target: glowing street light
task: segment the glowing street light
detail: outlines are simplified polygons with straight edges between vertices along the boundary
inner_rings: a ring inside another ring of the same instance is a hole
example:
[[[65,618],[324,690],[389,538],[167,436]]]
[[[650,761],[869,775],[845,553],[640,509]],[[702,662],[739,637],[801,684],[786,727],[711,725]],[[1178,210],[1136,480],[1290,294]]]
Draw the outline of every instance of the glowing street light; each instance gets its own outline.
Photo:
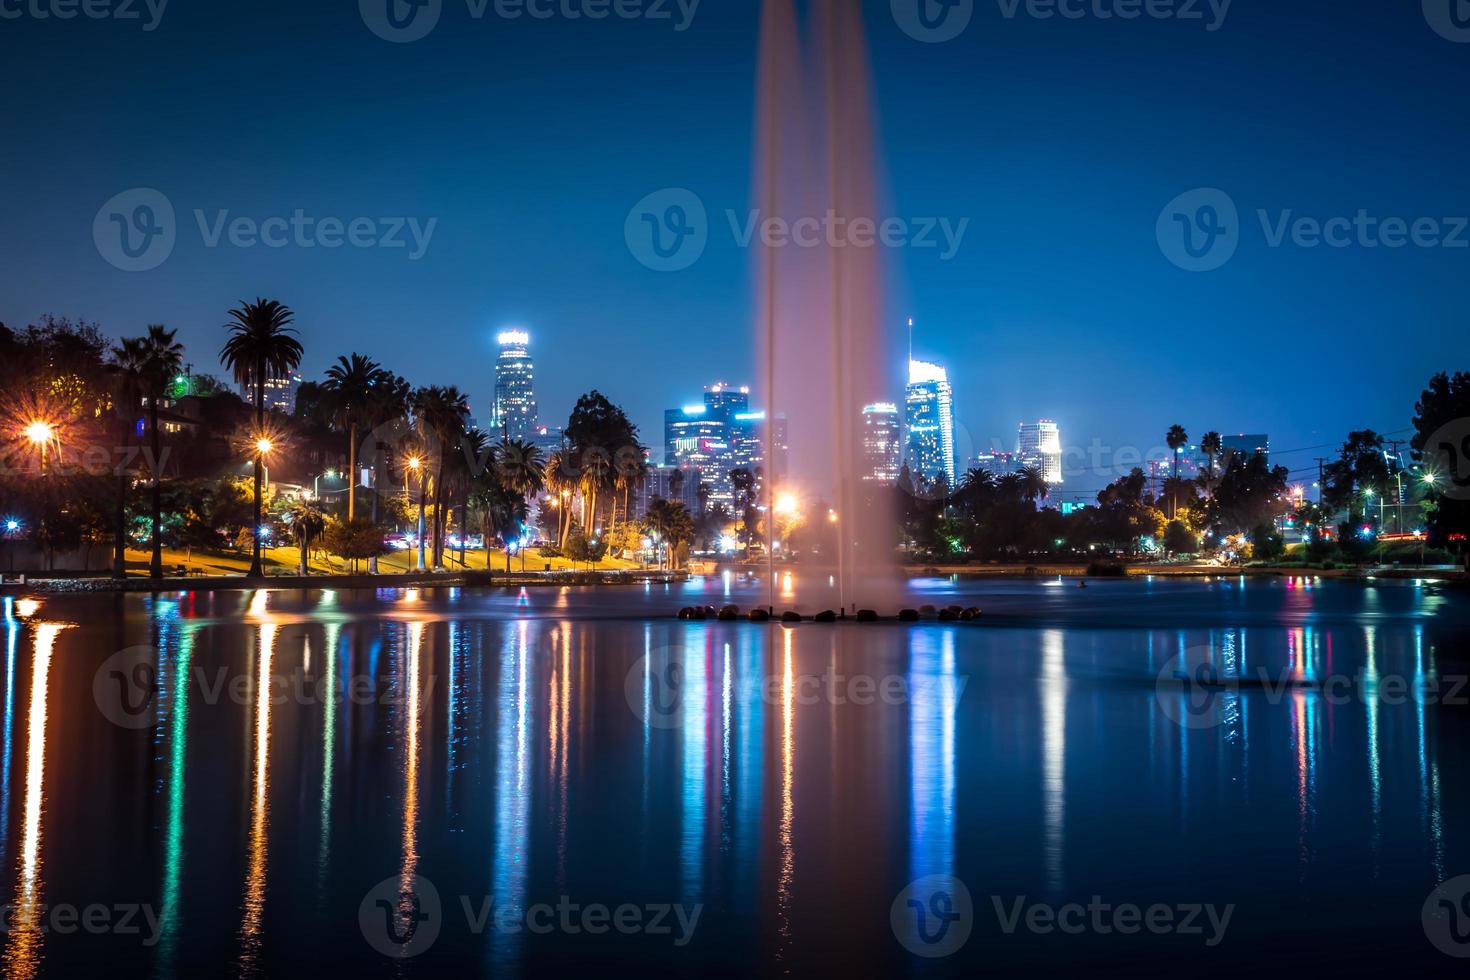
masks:
[[[798,508],[798,501],[794,494],[784,493],[778,496],[775,502],[775,509],[776,513],[784,515],[790,515],[795,514]]]
[[[255,445],[255,449],[258,455],[262,457],[269,455],[273,450],[273,443],[271,439],[263,436],[256,441]]]
[[[22,431],[23,437],[38,450],[40,464],[40,473],[44,477],[47,451],[49,447],[59,442],[58,434],[56,425],[48,421],[37,419],[28,423]]]

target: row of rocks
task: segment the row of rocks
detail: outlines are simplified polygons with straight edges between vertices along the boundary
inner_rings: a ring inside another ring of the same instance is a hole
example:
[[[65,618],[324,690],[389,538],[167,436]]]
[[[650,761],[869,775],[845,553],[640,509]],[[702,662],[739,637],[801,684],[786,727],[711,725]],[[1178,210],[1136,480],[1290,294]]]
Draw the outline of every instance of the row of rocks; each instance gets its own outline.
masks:
[[[755,608],[744,614],[736,605],[727,605],[717,609],[712,606],[692,606],[679,609],[678,620],[701,620],[736,621],[743,618],[753,622],[768,622],[775,618],[784,623],[800,623],[808,619],[795,611],[785,611],[776,618],[765,608]],[[896,620],[905,623],[918,622],[925,619],[936,619],[941,622],[970,621],[980,618],[982,614],[980,608],[952,605],[942,609],[929,605],[914,609],[902,609]],[[831,610],[824,610],[809,619],[817,623],[835,623],[847,617]],[[883,618],[875,610],[863,609],[856,611],[855,621],[861,623],[880,622]]]

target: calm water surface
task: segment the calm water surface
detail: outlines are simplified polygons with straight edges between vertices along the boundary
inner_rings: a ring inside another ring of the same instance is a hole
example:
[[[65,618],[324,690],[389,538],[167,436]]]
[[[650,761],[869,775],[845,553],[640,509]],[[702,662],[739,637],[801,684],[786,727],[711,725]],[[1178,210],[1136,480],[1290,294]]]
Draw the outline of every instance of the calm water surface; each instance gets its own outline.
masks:
[[[1468,872],[1465,673],[1470,596],[1432,583],[1353,584],[1225,579],[1075,584],[917,579],[891,605],[957,602],[986,609],[978,624],[779,626],[673,620],[681,604],[756,601],[758,583],[722,577],[682,586],[591,590],[198,593],[6,600],[0,829],[6,976],[435,975],[509,976],[578,970],[704,974],[1014,975],[1081,964],[1104,973],[1305,969],[1354,973],[1458,966],[1429,943],[1420,911],[1437,883]],[[1198,934],[1045,929],[1045,910],[1072,902],[1165,907],[1181,922],[1189,906],[1233,907],[1223,931],[1198,914]],[[1248,682],[1197,689],[1174,678],[1179,657]],[[796,580],[781,604],[813,606]],[[1041,906],[1040,930],[1010,920]],[[379,950],[409,935],[406,959]]]

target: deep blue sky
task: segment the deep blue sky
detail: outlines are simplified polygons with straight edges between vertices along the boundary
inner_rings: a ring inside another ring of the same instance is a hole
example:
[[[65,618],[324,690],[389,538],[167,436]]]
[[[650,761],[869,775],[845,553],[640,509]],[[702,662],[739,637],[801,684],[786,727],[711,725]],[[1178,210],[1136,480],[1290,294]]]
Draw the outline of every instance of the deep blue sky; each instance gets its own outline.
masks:
[[[96,320],[115,334],[160,321],[179,328],[198,370],[215,371],[225,310],[242,297],[278,297],[297,310],[311,377],[349,349],[372,354],[418,383],[457,383],[488,416],[495,331],[516,324],[533,330],[543,413],[560,421],[578,393],[595,385],[626,406],[656,444],[664,408],[696,400],[708,380],[750,381],[748,253],[731,242],[722,212],[748,208],[757,5],[751,0],[704,0],[685,33],[665,22],[470,19],[464,0],[447,0],[438,29],[416,44],[389,44],[368,32],[352,0],[234,4],[172,0],[156,31],[117,21],[0,20],[8,87],[0,152],[0,321],[19,326],[47,312]],[[917,352],[950,365],[959,419],[975,441],[1012,440],[1021,417],[1059,419],[1067,444],[1154,447],[1175,420],[1191,431],[1267,431],[1280,451],[1338,442],[1351,427],[1405,428],[1422,383],[1436,370],[1465,367],[1470,249],[1268,248],[1254,212],[1437,219],[1470,214],[1470,128],[1464,123],[1470,48],[1431,31],[1418,3],[1236,0],[1219,31],[1176,20],[1005,19],[997,0],[979,0],[969,29],[949,43],[919,44],[896,27],[887,0],[866,3],[891,213],[971,220],[953,261],[925,249],[893,252],[890,319],[917,318]],[[276,215],[439,219],[426,256],[411,263],[403,250],[204,247],[194,209],[262,219]],[[635,262],[624,242],[624,217],[642,196],[667,186],[693,189],[711,210],[714,237],[701,261],[681,273],[656,273]],[[1154,236],[1159,211],[1176,195],[1201,186],[1227,190],[1243,216],[1239,253],[1217,272],[1187,273],[1165,259]],[[127,274],[102,261],[91,228],[102,202],[135,186],[161,189],[178,211],[178,246],[159,269]],[[1294,469],[1308,466],[1314,451],[1280,457]],[[1069,489],[1094,488],[1104,480],[1080,475]]]

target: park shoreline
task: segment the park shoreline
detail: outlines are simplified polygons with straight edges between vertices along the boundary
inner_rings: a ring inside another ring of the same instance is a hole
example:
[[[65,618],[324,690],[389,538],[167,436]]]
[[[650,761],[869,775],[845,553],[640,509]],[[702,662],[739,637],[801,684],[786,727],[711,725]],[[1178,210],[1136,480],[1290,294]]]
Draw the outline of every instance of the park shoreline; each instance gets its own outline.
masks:
[[[580,587],[683,584],[693,577],[690,572],[625,569],[540,571],[459,571],[364,574],[270,575],[260,579],[239,575],[207,576],[168,576],[156,581],[139,575],[121,581],[107,576],[24,576],[8,573],[0,583],[0,594],[78,594],[315,589],[352,590],[389,588],[459,588]],[[1282,566],[1225,567],[1208,565],[1123,565],[1112,575],[1098,575],[1086,565],[1073,562],[1023,565],[908,565],[901,568],[907,578],[946,577],[1027,580],[1059,578],[1122,580],[1146,578],[1326,578],[1349,581],[1430,579],[1448,584],[1470,584],[1470,574],[1455,566],[1407,567],[1374,567],[1319,569]]]

